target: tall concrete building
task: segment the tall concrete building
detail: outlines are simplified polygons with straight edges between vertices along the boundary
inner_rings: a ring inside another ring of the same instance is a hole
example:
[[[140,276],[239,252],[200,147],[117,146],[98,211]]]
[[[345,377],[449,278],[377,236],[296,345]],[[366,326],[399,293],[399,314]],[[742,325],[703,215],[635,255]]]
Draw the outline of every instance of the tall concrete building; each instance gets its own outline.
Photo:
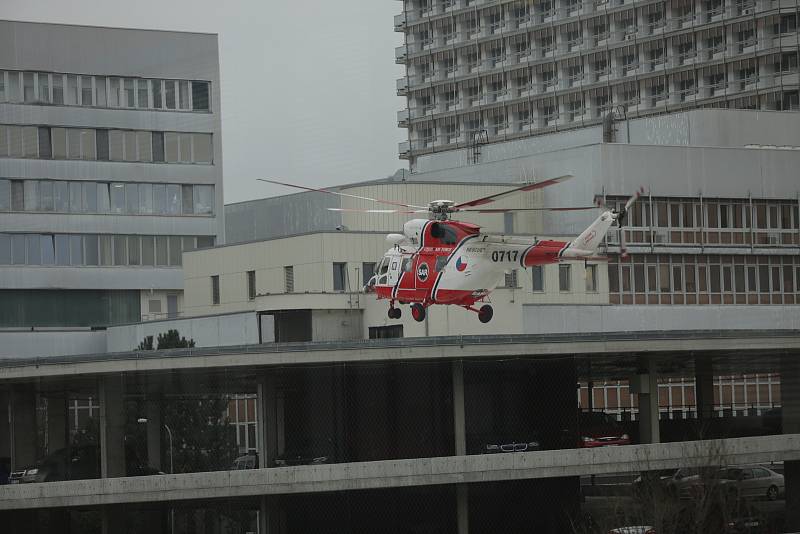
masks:
[[[216,35],[0,21],[0,328],[90,328],[179,314],[182,304],[182,252],[219,243],[223,235],[222,157],[221,152],[218,40]]]
[[[409,160],[413,172],[419,155],[470,147],[476,160],[480,158],[480,145],[601,123],[608,116],[631,118],[701,107],[771,110],[797,110],[800,105],[798,94],[798,4],[794,1],[757,0],[661,1],[599,0],[500,1],[478,0],[403,0],[403,12],[395,17],[395,30],[404,34],[404,44],[396,49],[396,62],[406,66],[406,75],[397,82],[398,95],[407,97],[407,108],[397,113],[399,125],[408,129],[408,141],[400,144],[400,157]]]

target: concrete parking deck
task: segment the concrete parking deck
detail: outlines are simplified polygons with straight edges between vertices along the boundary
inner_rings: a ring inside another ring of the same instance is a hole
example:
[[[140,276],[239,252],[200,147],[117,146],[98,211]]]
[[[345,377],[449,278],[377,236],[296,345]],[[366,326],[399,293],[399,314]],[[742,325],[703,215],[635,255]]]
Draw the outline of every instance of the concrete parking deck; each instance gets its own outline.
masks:
[[[128,352],[27,359],[0,359],[0,381],[48,377],[62,377],[119,373],[201,369],[238,368],[369,361],[496,358],[567,355],[663,354],[700,352],[711,354],[723,352],[751,354],[764,351],[793,352],[800,350],[800,331],[785,330],[767,331],[685,331],[631,332],[587,334],[456,336],[421,338],[407,338],[342,342],[291,343],[212,348]]]
[[[776,461],[800,460],[800,434],[600,448],[398,460],[232,471],[12,485],[0,487],[0,510],[66,507],[238,497],[277,494],[305,493],[526,479],[633,472],[708,465],[766,463]]]

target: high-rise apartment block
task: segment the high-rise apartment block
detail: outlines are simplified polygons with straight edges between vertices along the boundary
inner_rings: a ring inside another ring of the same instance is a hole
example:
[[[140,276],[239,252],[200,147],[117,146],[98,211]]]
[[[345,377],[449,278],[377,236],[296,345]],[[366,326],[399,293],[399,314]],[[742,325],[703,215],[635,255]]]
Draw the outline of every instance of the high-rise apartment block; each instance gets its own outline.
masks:
[[[404,33],[405,43],[396,50],[396,61],[406,66],[406,75],[397,82],[398,95],[407,96],[407,109],[398,112],[398,124],[408,129],[408,141],[400,144],[400,158],[410,160],[412,171],[418,155],[479,145],[600,123],[611,114],[617,118],[629,118],[702,107],[774,110],[798,110],[798,4],[793,1],[767,0],[670,0],[662,1],[594,0],[499,1],[495,0],[403,0],[403,12],[395,17],[395,30]]]

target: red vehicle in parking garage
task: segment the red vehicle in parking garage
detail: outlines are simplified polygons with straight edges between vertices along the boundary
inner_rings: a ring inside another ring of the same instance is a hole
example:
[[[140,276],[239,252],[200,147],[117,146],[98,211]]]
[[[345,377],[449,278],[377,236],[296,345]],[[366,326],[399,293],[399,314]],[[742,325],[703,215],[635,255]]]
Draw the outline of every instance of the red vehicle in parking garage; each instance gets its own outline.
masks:
[[[586,448],[627,445],[631,444],[630,437],[614,417],[603,412],[585,412],[583,411],[579,413],[578,422],[579,447]]]

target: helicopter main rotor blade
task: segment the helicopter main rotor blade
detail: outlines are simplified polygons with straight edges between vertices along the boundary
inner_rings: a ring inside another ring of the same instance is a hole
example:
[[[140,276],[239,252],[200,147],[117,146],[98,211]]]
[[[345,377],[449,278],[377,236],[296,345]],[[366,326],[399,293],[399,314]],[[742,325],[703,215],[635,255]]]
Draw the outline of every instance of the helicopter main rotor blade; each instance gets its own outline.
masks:
[[[462,212],[493,213],[521,212],[532,211],[566,212],[573,211],[594,210],[598,208],[595,206],[581,206],[577,207],[551,207],[529,208],[510,208],[506,209],[502,208],[476,209],[464,209],[458,211]]]
[[[272,184],[285,186],[312,192],[320,192],[338,196],[358,199],[363,200],[408,208],[422,209],[426,211],[429,209],[425,206],[420,206],[407,204],[388,200],[356,195],[334,191],[322,188],[314,188],[293,184],[286,183],[273,180],[259,178],[258,180],[261,181]]]
[[[522,192],[527,192],[543,188],[560,183],[574,176],[571,175],[565,175],[535,183],[527,184],[518,188],[473,200],[457,204],[454,207],[459,209],[479,206],[493,202],[502,198]]]
[[[426,212],[429,210],[402,210],[380,209],[370,209],[348,208],[326,208],[330,211],[341,212],[375,213],[384,214],[413,214]]]

